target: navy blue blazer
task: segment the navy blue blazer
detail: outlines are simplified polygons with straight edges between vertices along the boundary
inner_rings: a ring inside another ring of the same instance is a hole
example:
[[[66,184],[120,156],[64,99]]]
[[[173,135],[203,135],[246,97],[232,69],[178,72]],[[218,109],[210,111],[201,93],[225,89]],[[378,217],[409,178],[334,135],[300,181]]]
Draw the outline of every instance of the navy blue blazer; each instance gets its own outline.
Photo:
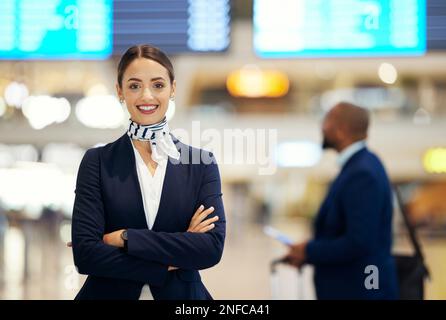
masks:
[[[213,299],[202,282],[198,270],[209,268],[217,264],[221,258],[224,245],[226,224],[221,189],[219,170],[212,153],[185,145],[172,136],[175,144],[180,153],[180,161],[169,158],[158,212],[152,229],[148,230],[137,173],[134,154],[128,135],[124,134],[121,138],[105,146],[87,150],[79,167],[72,221],[72,240],[74,261],[79,273],[89,275],[75,299],[138,299],[144,284],[149,284],[155,300],[162,299]],[[207,208],[212,206],[216,209],[208,218],[218,215],[219,219],[212,230],[205,233],[186,232],[192,217],[201,203]],[[128,251],[105,244],[102,239],[104,234],[124,228],[128,230]],[[177,271],[168,271],[168,266],[179,267]]]
[[[315,269],[314,279],[317,299],[396,299],[398,295],[397,279],[394,259],[391,254],[392,240],[392,219],[393,211],[391,186],[384,168],[377,156],[370,152],[367,148],[363,148],[353,155],[342,168],[340,173],[330,187],[327,195],[320,209],[314,224],[315,238],[308,243],[306,250],[307,262],[314,265]],[[371,273],[365,273],[367,265],[377,266],[379,283],[378,289],[366,289],[365,280]]]

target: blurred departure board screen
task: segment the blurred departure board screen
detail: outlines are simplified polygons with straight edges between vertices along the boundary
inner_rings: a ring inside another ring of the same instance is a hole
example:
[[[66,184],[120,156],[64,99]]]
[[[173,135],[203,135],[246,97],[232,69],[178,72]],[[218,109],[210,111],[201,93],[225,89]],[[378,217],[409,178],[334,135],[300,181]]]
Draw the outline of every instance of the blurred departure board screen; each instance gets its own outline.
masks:
[[[120,55],[129,47],[135,44],[148,43],[156,46],[168,53],[201,52],[217,52],[226,50],[230,42],[230,0],[114,0],[114,54]]]
[[[106,59],[112,52],[112,0],[0,0],[0,59]]]
[[[113,54],[120,55],[129,47],[136,44],[148,43],[157,46],[168,53],[203,52],[219,52],[227,49],[230,42],[230,0],[224,0],[26,0],[0,0],[0,59],[105,59]]]
[[[446,50],[446,0],[427,0],[427,51],[442,50]]]
[[[354,56],[421,55],[426,52],[426,0],[280,0],[254,0],[254,47],[257,54],[265,58]]]

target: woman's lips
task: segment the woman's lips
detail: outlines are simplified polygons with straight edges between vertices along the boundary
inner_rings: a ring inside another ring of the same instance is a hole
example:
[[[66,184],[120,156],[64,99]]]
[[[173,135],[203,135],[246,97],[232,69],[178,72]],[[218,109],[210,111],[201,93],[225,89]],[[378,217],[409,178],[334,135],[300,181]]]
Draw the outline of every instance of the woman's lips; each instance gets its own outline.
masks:
[[[135,107],[142,113],[145,114],[145,115],[154,113],[158,108],[160,106],[156,105],[139,105]]]

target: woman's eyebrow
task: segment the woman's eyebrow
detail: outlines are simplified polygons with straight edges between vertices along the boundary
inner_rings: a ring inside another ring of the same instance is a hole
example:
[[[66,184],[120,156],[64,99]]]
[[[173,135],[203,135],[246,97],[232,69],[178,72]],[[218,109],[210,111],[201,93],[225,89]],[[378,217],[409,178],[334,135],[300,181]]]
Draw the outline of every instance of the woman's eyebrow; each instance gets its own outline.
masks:
[[[151,81],[164,80],[166,80],[162,77],[154,77],[156,78],[152,78]]]
[[[130,78],[126,81],[133,81],[144,82],[140,79],[136,78]],[[164,80],[164,81],[166,80],[162,77],[154,77],[156,78],[152,78],[151,81]]]

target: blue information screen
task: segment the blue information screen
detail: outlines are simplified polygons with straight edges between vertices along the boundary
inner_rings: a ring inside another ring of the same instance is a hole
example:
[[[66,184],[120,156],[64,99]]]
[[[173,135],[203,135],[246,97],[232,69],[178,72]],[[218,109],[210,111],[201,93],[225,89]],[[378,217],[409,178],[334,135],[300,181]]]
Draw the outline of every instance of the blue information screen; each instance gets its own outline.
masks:
[[[112,54],[112,19],[113,15],[112,0],[0,0],[0,59],[105,59]]]
[[[225,0],[114,0],[114,35],[113,39],[114,53],[120,55],[130,46],[141,43],[151,43],[169,54],[173,54],[189,52],[221,52],[226,50],[230,43],[230,0]]]
[[[366,56],[411,55],[423,55],[426,50],[426,0],[280,0],[254,0],[254,47],[257,54],[261,57],[269,58],[306,57]]]

